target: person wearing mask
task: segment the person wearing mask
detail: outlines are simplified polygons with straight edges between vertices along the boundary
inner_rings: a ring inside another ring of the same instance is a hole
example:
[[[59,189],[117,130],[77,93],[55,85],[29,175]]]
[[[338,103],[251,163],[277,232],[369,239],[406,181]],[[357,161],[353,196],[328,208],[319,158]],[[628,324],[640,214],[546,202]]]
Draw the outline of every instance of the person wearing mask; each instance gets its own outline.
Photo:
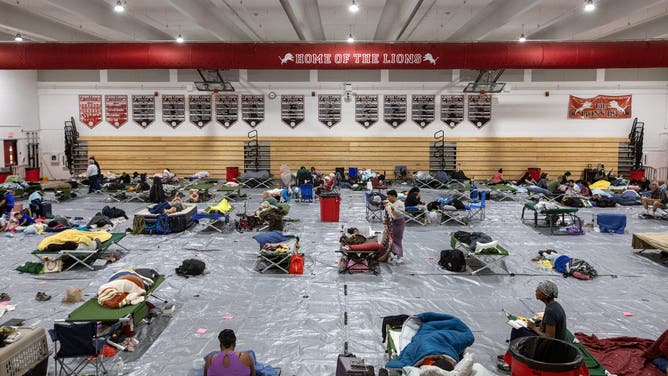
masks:
[[[219,333],[218,338],[221,351],[208,356],[205,361],[204,376],[256,376],[253,359],[247,352],[235,352],[236,338],[234,331],[230,329],[225,329]]]

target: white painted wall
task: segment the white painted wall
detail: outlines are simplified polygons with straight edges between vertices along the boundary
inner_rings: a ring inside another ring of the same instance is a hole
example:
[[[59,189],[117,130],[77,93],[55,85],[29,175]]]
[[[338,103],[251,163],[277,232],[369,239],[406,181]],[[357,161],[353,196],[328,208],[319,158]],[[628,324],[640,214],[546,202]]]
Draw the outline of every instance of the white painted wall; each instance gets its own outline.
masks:
[[[382,95],[380,99],[380,121],[367,130],[354,121],[354,102],[342,104],[342,122],[331,129],[317,121],[317,96],[311,96],[312,90],[319,94],[343,94],[343,85],[338,83],[289,83],[246,83],[241,73],[241,82],[234,83],[238,94],[276,92],[279,96],[273,100],[265,99],[265,120],[256,128],[261,136],[375,137],[408,136],[431,137],[436,130],[445,130],[446,137],[627,137],[633,119],[617,120],[567,120],[568,94],[585,97],[601,94],[612,95],[633,94],[633,115],[646,123],[645,149],[647,153],[647,166],[665,166],[668,162],[668,85],[664,82],[640,83],[636,82],[622,83],[598,82],[513,83],[509,91],[495,95],[493,106],[493,120],[480,130],[466,120],[453,130],[437,120],[423,130],[410,120],[395,130],[382,121]],[[43,136],[43,153],[57,155],[62,161],[63,145],[63,122],[73,116],[78,119],[78,94],[152,94],[155,90],[161,94],[199,94],[186,83],[106,83],[102,73],[102,83],[39,83],[39,114]],[[159,96],[156,100],[157,121],[144,130],[130,120],[118,130],[105,122],[92,129],[78,123],[79,133],[84,136],[245,136],[252,128],[240,120],[228,130],[213,122],[201,130],[186,120],[175,130],[160,121],[161,105]],[[362,94],[435,94],[461,93],[461,88],[443,83],[417,83],[377,82],[373,83],[353,83],[353,92]],[[280,121],[280,94],[305,94],[305,121],[294,130]],[[49,173],[53,177],[66,177],[53,168]],[[545,90],[550,90],[550,96],[545,96]],[[441,108],[437,102],[437,115]]]
[[[18,159],[19,164],[27,164],[27,159],[26,138],[25,131],[39,129],[40,123],[38,109],[37,80],[37,75],[36,71],[14,71],[0,70],[0,140],[13,139],[17,139]],[[4,153],[0,153],[0,167],[5,166]],[[12,132],[14,137],[9,137]]]

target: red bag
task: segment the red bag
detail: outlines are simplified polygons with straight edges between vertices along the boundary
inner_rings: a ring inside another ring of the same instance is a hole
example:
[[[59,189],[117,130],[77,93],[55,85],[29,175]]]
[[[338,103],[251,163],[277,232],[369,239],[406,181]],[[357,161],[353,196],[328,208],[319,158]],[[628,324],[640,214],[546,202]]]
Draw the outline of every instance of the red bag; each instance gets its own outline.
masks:
[[[304,266],[304,260],[302,255],[298,253],[295,253],[292,257],[290,261],[289,268],[289,273],[292,274],[303,274]]]

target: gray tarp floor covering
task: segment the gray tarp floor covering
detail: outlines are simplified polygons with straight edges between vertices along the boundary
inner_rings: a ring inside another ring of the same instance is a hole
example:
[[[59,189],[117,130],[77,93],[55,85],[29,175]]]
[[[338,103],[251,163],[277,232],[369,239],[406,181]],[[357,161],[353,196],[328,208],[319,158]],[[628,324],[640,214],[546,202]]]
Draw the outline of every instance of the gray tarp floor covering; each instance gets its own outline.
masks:
[[[504,352],[510,328],[505,324],[502,311],[529,315],[544,308],[534,297],[535,286],[542,280],[549,279],[557,283],[560,290],[559,299],[568,315],[568,329],[608,337],[624,335],[655,338],[668,327],[668,268],[657,262],[658,253],[650,250],[639,256],[631,250],[631,237],[634,232],[666,231],[668,222],[637,219],[640,207],[581,209],[580,216],[589,223],[594,212],[626,213],[628,221],[626,234],[621,235],[595,233],[590,228],[584,236],[550,236],[545,229],[536,229],[520,222],[521,202],[488,202],[486,220],[469,226],[433,225],[424,226],[408,225],[404,237],[406,264],[396,266],[384,264],[379,275],[341,275],[336,267],[338,242],[342,227],[356,227],[368,232],[363,193],[344,190],[342,194],[340,223],[321,223],[319,203],[292,203],[289,217],[302,219],[291,226],[299,232],[305,259],[305,274],[298,276],[279,274],[261,274],[253,270],[259,248],[251,233],[200,234],[197,227],[183,233],[157,236],[127,236],[122,243],[132,251],[115,263],[97,271],[79,270],[52,275],[35,276],[16,272],[15,267],[33,259],[30,253],[43,237],[18,234],[13,238],[1,237],[0,291],[9,293],[17,309],[2,316],[2,321],[15,317],[30,318],[27,323],[52,328],[54,320],[65,318],[76,306],[60,303],[68,286],[82,287],[86,298],[94,296],[98,288],[115,270],[128,267],[150,267],[169,275],[158,294],[176,303],[176,310],[164,329],[137,361],[128,356],[124,366],[126,375],[190,375],[202,364],[201,356],[218,348],[217,333],[224,328],[233,328],[237,334],[239,350],[253,349],[261,362],[281,367],[284,375],[333,375],[337,357],[347,341],[349,351],[363,357],[377,369],[386,362],[380,331],[382,316],[436,311],[459,316],[472,330],[476,338],[471,350],[476,360],[491,370],[495,370],[496,355]],[[512,253],[505,261],[510,275],[502,268],[475,276],[447,272],[437,265],[440,250],[449,248],[449,233],[457,230],[484,231],[502,243]],[[539,249],[552,248],[589,261],[601,276],[592,281],[565,278],[553,271],[541,271],[531,260]],[[89,218],[106,204],[103,195],[84,195],[71,201],[53,204],[54,214]],[[208,275],[186,279],[175,275],[174,270],[184,259],[198,257],[207,263]],[[115,231],[123,231],[132,224],[132,214],[146,205],[137,203],[110,204],[126,210],[131,219],[116,226]],[[243,190],[250,194],[249,211],[257,207],[261,197],[261,190]],[[54,296],[50,301],[41,303],[34,300],[37,290]],[[423,191],[423,199],[435,198],[438,191]],[[243,203],[235,203],[235,213],[243,210]],[[371,226],[380,232],[383,225],[376,223]],[[348,325],[344,326],[344,312],[348,312]]]

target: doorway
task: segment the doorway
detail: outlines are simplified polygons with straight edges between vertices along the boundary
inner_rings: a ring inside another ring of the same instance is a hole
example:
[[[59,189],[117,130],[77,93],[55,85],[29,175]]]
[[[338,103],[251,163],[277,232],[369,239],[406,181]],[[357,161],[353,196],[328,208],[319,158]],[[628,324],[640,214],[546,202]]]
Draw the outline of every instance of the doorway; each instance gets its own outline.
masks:
[[[18,160],[17,155],[17,140],[4,140],[3,143],[4,157],[5,167],[16,165]]]

